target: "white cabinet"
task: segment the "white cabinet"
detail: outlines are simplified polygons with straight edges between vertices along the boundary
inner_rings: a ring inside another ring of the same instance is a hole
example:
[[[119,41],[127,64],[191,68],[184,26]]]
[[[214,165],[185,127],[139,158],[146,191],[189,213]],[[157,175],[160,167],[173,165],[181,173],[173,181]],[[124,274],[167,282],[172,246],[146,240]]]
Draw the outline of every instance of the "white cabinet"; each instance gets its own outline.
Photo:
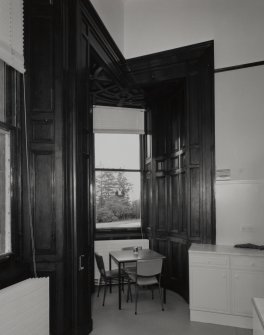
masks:
[[[247,328],[252,328],[252,297],[264,297],[264,251],[238,249],[231,247],[223,246],[201,245],[193,244],[189,250],[190,298],[190,315],[192,321],[196,321],[221,324],[232,326]]]
[[[203,310],[208,310],[216,312],[229,312],[229,274],[226,269],[222,269],[201,267],[195,267],[191,269],[190,277],[191,279],[191,304],[192,308]]]
[[[253,301],[253,335],[264,335],[264,299],[256,298],[254,298]]]
[[[264,297],[264,272],[259,271],[239,270],[232,270],[232,282],[231,286],[232,288],[232,312],[235,314],[245,316],[252,316],[252,297]]]

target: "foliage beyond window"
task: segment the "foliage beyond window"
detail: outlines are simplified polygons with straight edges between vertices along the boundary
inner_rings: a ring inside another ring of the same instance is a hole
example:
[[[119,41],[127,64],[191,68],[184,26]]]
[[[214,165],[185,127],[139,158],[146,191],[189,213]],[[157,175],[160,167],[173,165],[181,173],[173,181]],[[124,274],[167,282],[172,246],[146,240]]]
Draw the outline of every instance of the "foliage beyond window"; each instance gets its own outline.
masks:
[[[123,171],[116,173],[109,171],[101,171],[97,173],[96,182],[96,208],[97,222],[101,223],[106,222],[121,221],[135,219],[140,219],[140,204],[139,199],[135,200],[130,200],[129,192],[133,189],[133,185],[128,180]]]

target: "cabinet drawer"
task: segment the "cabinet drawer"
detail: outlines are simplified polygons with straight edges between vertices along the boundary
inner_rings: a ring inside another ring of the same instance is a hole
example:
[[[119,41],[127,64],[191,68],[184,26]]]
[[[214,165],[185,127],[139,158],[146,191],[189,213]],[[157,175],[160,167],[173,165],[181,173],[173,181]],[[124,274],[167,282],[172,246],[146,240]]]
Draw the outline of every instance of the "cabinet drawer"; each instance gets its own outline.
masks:
[[[230,263],[231,261],[231,267],[234,268],[251,269],[255,269],[264,270],[264,257],[245,256],[231,256]]]
[[[190,265],[198,265],[215,266],[219,267],[219,266],[223,267],[227,267],[228,265],[228,256],[224,255],[216,255],[205,253],[207,254],[191,254],[190,257],[189,262],[190,260]]]

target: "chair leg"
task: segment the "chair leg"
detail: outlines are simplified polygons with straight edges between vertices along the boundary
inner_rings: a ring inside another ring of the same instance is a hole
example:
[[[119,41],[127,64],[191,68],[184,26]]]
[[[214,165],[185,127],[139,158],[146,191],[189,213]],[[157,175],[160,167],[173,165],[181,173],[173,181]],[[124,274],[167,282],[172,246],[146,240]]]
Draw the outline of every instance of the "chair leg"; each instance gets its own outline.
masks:
[[[130,294],[131,304],[133,302],[132,295],[131,284],[129,290],[130,290]]]
[[[151,286],[152,296],[152,301],[154,298],[154,290],[153,286]]]
[[[160,282],[159,285],[159,289],[160,299],[161,303],[162,311],[164,311],[163,299],[162,292],[162,288],[160,286]]]
[[[128,279],[128,283],[127,294],[127,302],[129,301],[129,297],[130,291],[129,293],[130,289],[130,279]]]
[[[135,284],[136,295],[135,300],[135,315],[137,315],[137,309],[138,295],[138,286],[139,285]]]
[[[109,285],[110,289],[110,293],[112,293],[112,280],[110,278]]]
[[[124,277],[122,277],[122,281],[121,284],[122,288],[122,292],[124,292]]]
[[[105,303],[105,300],[107,288],[108,285],[106,284],[108,284],[107,281],[105,281],[104,294],[103,301],[103,305],[102,303],[103,307]]]
[[[132,296],[131,285],[131,281],[132,280],[128,279],[128,283],[127,296],[127,303],[129,300],[129,296],[130,294],[131,303],[132,301]]]
[[[98,288],[97,297],[99,297],[100,289],[101,289],[101,285],[102,277],[100,276],[99,284]]]

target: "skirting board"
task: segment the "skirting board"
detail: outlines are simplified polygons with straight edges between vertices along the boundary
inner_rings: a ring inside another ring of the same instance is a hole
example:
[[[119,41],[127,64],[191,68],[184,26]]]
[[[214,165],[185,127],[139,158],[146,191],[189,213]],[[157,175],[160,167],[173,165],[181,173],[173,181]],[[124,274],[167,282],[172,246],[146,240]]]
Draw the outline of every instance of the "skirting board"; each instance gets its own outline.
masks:
[[[204,311],[190,310],[190,320],[192,321],[208,323],[223,325],[235,327],[242,328],[252,329],[253,327],[252,317],[240,316],[236,315],[226,314],[211,312]]]

